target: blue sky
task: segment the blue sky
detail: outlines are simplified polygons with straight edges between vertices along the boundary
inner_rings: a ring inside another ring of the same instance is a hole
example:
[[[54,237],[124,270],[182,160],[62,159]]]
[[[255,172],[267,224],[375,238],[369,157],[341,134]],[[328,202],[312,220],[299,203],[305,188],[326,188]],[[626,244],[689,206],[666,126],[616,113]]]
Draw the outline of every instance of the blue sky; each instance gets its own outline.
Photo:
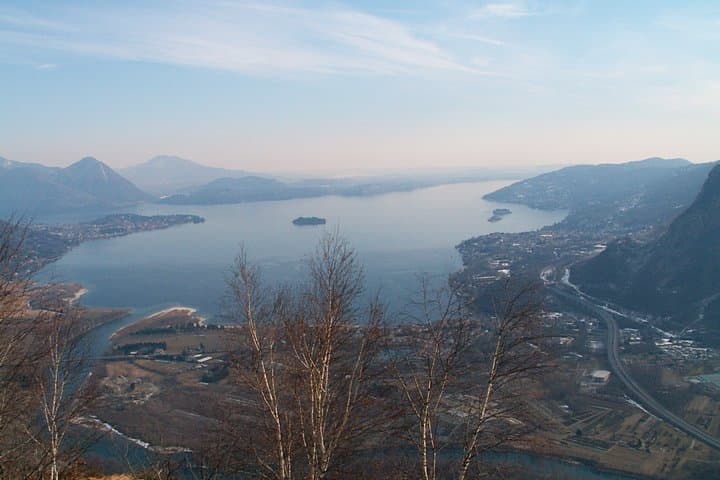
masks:
[[[720,1],[555,1],[273,2],[245,2],[230,0],[0,1],[0,156],[62,166],[90,154],[116,167],[138,163],[158,154],[175,154],[208,164],[257,170],[335,170],[445,166],[493,166],[626,161],[651,156],[683,156],[697,162],[720,159]]]

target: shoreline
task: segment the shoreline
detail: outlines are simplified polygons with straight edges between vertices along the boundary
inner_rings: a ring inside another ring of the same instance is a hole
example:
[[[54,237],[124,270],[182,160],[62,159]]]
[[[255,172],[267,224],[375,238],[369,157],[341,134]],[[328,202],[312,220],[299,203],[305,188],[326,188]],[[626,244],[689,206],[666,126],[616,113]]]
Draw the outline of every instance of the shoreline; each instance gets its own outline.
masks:
[[[499,449],[495,453],[506,454],[517,454],[526,455],[542,461],[546,460],[564,463],[568,465],[588,468],[601,475],[607,474],[625,477],[635,480],[650,480],[656,477],[649,476],[634,472],[611,467],[589,458],[574,454],[564,455],[560,452],[548,451],[538,451],[531,448],[524,448],[518,446],[505,449]]]
[[[195,315],[198,310],[193,307],[179,305],[167,308],[156,312],[152,314],[141,319],[142,320],[148,320],[156,318],[160,316],[165,315],[176,312],[188,314],[186,315],[197,318],[199,325],[205,326],[207,319],[205,316]]]
[[[192,450],[184,447],[175,446],[171,447],[166,447],[154,446],[147,442],[137,438],[135,438],[123,433],[109,423],[105,422],[93,415],[75,418],[71,422],[85,428],[89,428],[117,436],[141,448],[158,454],[169,455],[180,453],[192,453]]]
[[[646,475],[607,466],[599,462],[575,455],[566,455],[550,452],[541,452],[516,446],[486,452],[501,457],[507,455],[520,455],[540,461],[548,461],[552,463],[557,463],[560,468],[564,465],[571,467],[588,468],[592,474],[603,475],[607,474],[616,476],[625,477],[629,480],[642,480],[654,478]],[[181,446],[161,446],[153,445],[139,438],[132,437],[122,432],[117,428],[94,415],[89,415],[75,419],[71,422],[82,427],[94,429],[120,438],[147,451],[163,455],[171,455],[181,453],[193,453],[192,449]],[[504,463],[508,461],[497,457],[494,462],[490,459],[491,463]]]
[[[66,299],[70,304],[74,304],[78,302],[82,297],[88,293],[89,293],[89,289],[81,286],[81,288],[77,290],[73,296]]]
[[[197,309],[193,307],[178,305],[177,306],[169,307],[141,317],[136,319],[134,322],[123,326],[114,331],[107,339],[111,340],[119,334],[123,330],[133,326],[140,322],[153,319],[176,312],[185,314],[190,317],[194,317],[198,319],[198,324],[204,326],[206,325],[207,318],[202,316],[196,315]]]
[[[178,305],[161,310],[151,314],[142,319],[152,319],[157,317],[163,315],[174,312],[181,312],[186,313],[189,315],[193,315],[198,310],[194,308]]]

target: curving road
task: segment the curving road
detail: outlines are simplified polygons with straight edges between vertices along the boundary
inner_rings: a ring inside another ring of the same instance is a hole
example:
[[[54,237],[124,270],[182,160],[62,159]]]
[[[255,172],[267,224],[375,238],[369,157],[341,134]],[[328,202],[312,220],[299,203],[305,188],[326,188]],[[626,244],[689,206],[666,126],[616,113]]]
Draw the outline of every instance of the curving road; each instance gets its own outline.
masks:
[[[717,450],[720,450],[720,439],[712,436],[705,431],[689,423],[664,407],[641,387],[627,372],[620,358],[619,352],[620,336],[619,329],[616,321],[611,314],[600,308],[579,291],[572,293],[559,286],[551,286],[551,290],[557,295],[582,305],[606,323],[608,330],[607,348],[609,365],[614,374],[620,379],[631,394],[645,409],[690,436]]]

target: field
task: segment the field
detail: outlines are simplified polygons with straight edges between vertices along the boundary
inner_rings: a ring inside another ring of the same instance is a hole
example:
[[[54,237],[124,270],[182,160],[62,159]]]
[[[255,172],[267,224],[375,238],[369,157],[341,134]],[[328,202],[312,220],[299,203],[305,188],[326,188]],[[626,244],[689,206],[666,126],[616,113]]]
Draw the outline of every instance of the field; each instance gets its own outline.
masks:
[[[141,439],[155,446],[200,449],[209,436],[231,414],[242,414],[243,408],[253,404],[251,398],[233,383],[227,341],[234,329],[207,326],[191,309],[172,309],[154,315],[116,333],[112,338],[113,351],[99,367],[97,373],[102,379],[102,401],[96,412],[98,417],[128,436]],[[603,350],[581,349],[582,355],[575,353],[577,342],[564,342],[565,352],[555,369],[531,388],[539,400],[528,403],[528,408],[540,428],[527,441],[514,446],[543,455],[571,458],[605,469],[658,478],[695,478],[717,465],[717,453],[647,413],[627,398],[619,381],[611,375],[607,383],[595,384],[590,381],[590,372],[607,368]],[[718,434],[720,419],[717,401],[706,395],[693,395],[684,405],[683,416]],[[657,370],[661,385],[675,388],[687,384],[677,372]],[[584,334],[589,345],[604,333],[591,325]],[[453,410],[462,399],[448,396],[446,418],[452,418]]]

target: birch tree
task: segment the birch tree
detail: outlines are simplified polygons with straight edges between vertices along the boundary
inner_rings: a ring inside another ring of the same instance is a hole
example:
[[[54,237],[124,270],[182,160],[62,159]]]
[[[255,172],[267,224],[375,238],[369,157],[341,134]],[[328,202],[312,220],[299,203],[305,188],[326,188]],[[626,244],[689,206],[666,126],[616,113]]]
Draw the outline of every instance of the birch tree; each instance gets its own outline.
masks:
[[[552,335],[544,330],[541,317],[542,305],[538,297],[537,286],[530,284],[515,289],[509,282],[505,288],[503,297],[494,307],[496,314],[489,322],[487,330],[488,335],[485,377],[475,403],[469,406],[465,432],[462,447],[462,459],[457,476],[458,480],[464,480],[482,453],[523,439],[537,427],[529,410],[531,380],[550,366],[550,348],[548,340]]]
[[[497,315],[482,322],[473,318],[468,304],[448,288],[433,291],[424,280],[420,297],[411,309],[421,312],[409,318],[418,328],[412,350],[395,364],[395,373],[400,392],[407,405],[410,428],[409,440],[417,453],[419,474],[425,480],[444,478],[466,479],[478,464],[478,457],[482,452],[505,445],[526,435],[533,427],[526,413],[528,396],[525,383],[537,372],[546,367],[547,357],[543,348],[547,335],[543,332],[539,314],[540,308],[532,287],[523,288],[513,293],[506,287],[506,297],[496,304]],[[452,421],[442,420],[449,416],[461,417]]]
[[[228,283],[230,294],[230,316],[240,329],[235,337],[235,364],[239,383],[251,391],[253,397],[248,406],[258,406],[252,410],[259,415],[263,427],[242,438],[234,438],[240,448],[240,457],[250,453],[265,475],[280,480],[293,479],[294,446],[294,421],[287,408],[288,377],[285,365],[281,364],[278,359],[283,325],[282,321],[289,298],[286,290],[272,292],[263,285],[259,268],[249,262],[246,252],[243,248],[236,258]],[[231,428],[231,437],[237,437],[237,429]]]
[[[363,275],[355,251],[335,232],[323,237],[308,264],[309,280],[292,288],[268,289],[261,284],[259,270],[250,264],[244,251],[237,257],[229,282],[232,310],[238,325],[237,377],[241,386],[247,388],[249,398],[242,403],[258,414],[260,420],[250,420],[255,426],[242,430],[251,433],[239,441],[248,445],[246,452],[254,457],[262,476],[283,480],[297,478],[322,479],[344,466],[340,459],[361,447],[380,420],[378,415],[371,415],[374,398],[371,393],[383,331],[383,309],[376,300],[366,309],[357,308],[357,303],[363,291]]]
[[[27,260],[24,247],[28,228],[27,223],[12,218],[6,221],[0,221],[0,477],[11,477],[26,469],[27,459],[25,455],[29,440],[25,433],[32,418],[30,404],[31,398],[28,381],[36,365],[37,355],[30,341],[36,319],[31,318],[28,306],[31,286],[31,272],[27,270]]]
[[[447,288],[431,289],[428,277],[422,277],[419,297],[410,304],[404,320],[418,328],[413,337],[412,352],[395,362],[394,370],[403,398],[407,405],[410,419],[407,439],[418,454],[420,475],[423,480],[435,480],[446,475],[439,475],[440,456],[445,446],[439,430],[441,426],[440,415],[448,391],[464,373],[464,356],[470,344],[469,327],[470,315],[464,303]]]
[[[85,345],[82,340],[83,328],[80,316],[71,306],[63,305],[45,317],[37,332],[36,337],[42,356],[34,378],[35,405],[39,413],[37,423],[27,432],[36,446],[39,469],[48,480],[59,480],[66,469],[71,469],[93,441],[93,435],[86,430],[81,431],[85,434],[80,436],[81,429],[69,442],[69,434],[74,422],[87,412],[94,398],[94,384],[89,378],[87,367],[89,358]]]

